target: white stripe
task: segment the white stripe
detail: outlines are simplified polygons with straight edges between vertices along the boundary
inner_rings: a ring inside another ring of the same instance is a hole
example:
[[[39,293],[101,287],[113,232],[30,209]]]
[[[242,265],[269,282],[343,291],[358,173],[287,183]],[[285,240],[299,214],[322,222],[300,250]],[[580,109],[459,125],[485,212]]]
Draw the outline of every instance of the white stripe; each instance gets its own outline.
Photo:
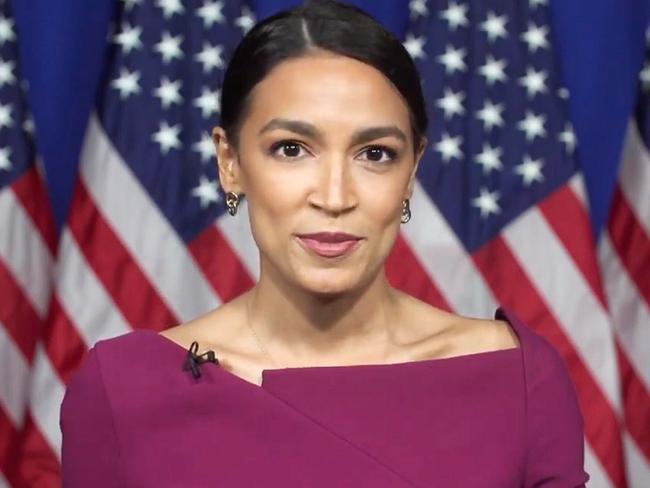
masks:
[[[469,255],[435,205],[431,201],[419,182],[416,182],[410,204],[412,218],[410,222],[402,226],[401,231],[427,274],[453,309],[460,314],[475,317],[492,317],[497,306],[495,298]]]
[[[650,157],[635,122],[631,122],[628,126],[624,147],[619,177],[621,189],[627,200],[647,234],[650,234],[650,191]]]
[[[81,158],[81,168],[82,176],[96,203],[137,263],[179,319],[183,321],[193,318],[219,305],[219,300],[205,277],[177,234],[116,151],[97,120],[93,115],[89,122]]]
[[[580,271],[539,210],[535,207],[527,211],[505,228],[503,237],[538,291],[551,312],[561,325],[577,352],[616,412],[622,412],[619,379],[612,327],[608,315]]]
[[[226,213],[218,219],[217,224],[220,233],[224,236],[238,256],[241,262],[255,281],[259,279],[260,270],[259,255],[259,250],[253,238],[250,225],[247,200],[241,201],[237,214],[233,217]]]
[[[589,207],[587,194],[583,176],[582,173],[576,173],[569,181],[569,186],[577,198],[582,204],[583,208],[588,211]]]
[[[650,310],[646,301],[641,298],[636,287],[613,248],[609,235],[606,231],[602,236],[599,246],[599,257],[604,277],[604,283],[613,324],[620,344],[638,375],[645,384],[646,389],[650,392],[650,356],[648,348],[650,347]]]
[[[636,444],[629,434],[625,433],[623,439],[624,449],[626,460],[626,465],[628,477],[628,486],[632,488],[639,487],[650,487],[650,465],[645,457],[639,450]]]
[[[59,421],[60,407],[65,391],[65,387],[59,379],[41,343],[36,347],[29,394],[30,400],[30,409],[34,422],[56,455],[60,458],[61,440],[61,435]]]
[[[587,483],[587,487],[592,488],[613,488],[614,486],[599,460],[587,442],[585,442],[585,471],[589,474],[590,478]]]
[[[87,263],[70,231],[66,227],[61,238],[59,257],[56,268],[56,291],[59,302],[75,325],[89,349],[99,340],[121,335],[132,330],[128,323],[115,305],[112,299]]]
[[[0,474],[0,488],[11,488],[11,487],[6,479],[3,475],[1,471]]]
[[[29,366],[22,353],[15,344],[12,338],[8,335],[4,324],[0,321],[0,401],[15,427],[19,427],[23,425],[25,407],[27,399],[27,388],[29,380]]]
[[[44,318],[49,302],[51,287],[51,271],[52,259],[49,251],[40,233],[10,187],[6,187],[0,191],[0,230],[0,257],[20,286],[38,315]]]

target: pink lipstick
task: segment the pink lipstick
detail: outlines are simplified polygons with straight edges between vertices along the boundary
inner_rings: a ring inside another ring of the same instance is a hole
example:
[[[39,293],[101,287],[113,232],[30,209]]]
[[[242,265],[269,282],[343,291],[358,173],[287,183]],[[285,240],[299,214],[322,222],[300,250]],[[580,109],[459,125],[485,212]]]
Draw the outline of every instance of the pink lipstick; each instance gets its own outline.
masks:
[[[351,253],[357,246],[362,238],[351,234],[339,232],[317,232],[319,233],[302,234],[298,235],[299,241],[307,248],[318,255],[325,257],[332,258],[342,256]]]

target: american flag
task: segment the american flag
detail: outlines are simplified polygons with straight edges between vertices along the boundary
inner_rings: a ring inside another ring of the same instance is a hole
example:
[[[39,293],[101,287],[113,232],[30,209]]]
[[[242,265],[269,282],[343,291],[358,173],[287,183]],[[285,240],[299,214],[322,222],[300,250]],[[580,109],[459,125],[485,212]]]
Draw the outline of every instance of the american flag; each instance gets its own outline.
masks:
[[[650,437],[649,288],[642,274],[650,255],[650,203],[642,190],[650,187],[650,165],[640,174],[641,153],[627,157],[606,239],[600,249],[606,281],[602,281],[578,162],[579,150],[567,113],[566,97],[554,55],[547,0],[471,1],[411,0],[411,23],[405,46],[420,68],[431,121],[428,146],[411,202],[413,219],[403,227],[386,267],[392,284],[434,305],[470,316],[489,317],[501,303],[554,343],[569,367],[586,421],[586,468],[595,487],[650,486]],[[17,281],[16,294],[31,304],[32,330],[10,325],[19,315],[0,298],[0,466],[9,486],[59,486],[60,435],[58,414],[67,381],[84,359],[87,350],[99,340],[140,328],[160,330],[200,315],[250,288],[258,277],[258,251],[251,237],[245,199],[236,218],[228,216],[217,177],[210,130],[219,120],[219,88],[229,53],[255,20],[245,1],[121,0],[115,9],[101,84],[87,130],[71,212],[60,237],[49,316],[43,329],[38,321],[47,313],[47,277],[54,240],[30,209],[41,193],[16,189],[17,175],[6,180],[0,170],[0,219],[8,219],[12,242],[21,236],[41,244],[26,273],[36,284]],[[0,280],[19,274],[11,267],[24,263],[25,244],[11,246],[4,231],[0,236]],[[10,139],[13,168],[17,168],[18,139]],[[5,136],[0,108],[0,167]],[[645,150],[643,130],[637,131],[637,146]],[[24,350],[12,330],[24,335],[28,348]],[[6,199],[25,210],[4,209]],[[33,168],[33,150],[22,166]],[[21,374],[4,375],[7,364]],[[13,453],[12,471],[5,460]],[[4,58],[9,39],[0,46]],[[10,409],[19,404],[20,416]],[[19,433],[12,445],[11,432]]]
[[[33,123],[26,104],[25,86],[17,60],[18,46],[11,8],[7,1],[0,1],[0,486],[10,486],[15,480],[14,468],[20,455],[19,448],[26,424],[30,376],[38,340],[44,325],[50,300],[52,264],[56,241],[55,231],[41,172],[37,162],[33,133]]]

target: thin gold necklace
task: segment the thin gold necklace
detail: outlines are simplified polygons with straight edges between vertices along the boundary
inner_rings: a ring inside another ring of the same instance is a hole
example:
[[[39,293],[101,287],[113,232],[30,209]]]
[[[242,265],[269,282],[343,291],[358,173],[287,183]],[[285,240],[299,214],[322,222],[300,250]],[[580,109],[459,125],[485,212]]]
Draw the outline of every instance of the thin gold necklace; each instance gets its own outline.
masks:
[[[247,324],[252,334],[257,345],[260,350],[267,358],[270,362],[272,364],[277,368],[279,367],[261,341],[259,337],[255,331],[252,325],[250,309],[250,299],[246,299],[246,308]]]
[[[253,336],[258,348],[267,358],[272,365],[276,368],[280,369],[279,365],[273,358],[267,349],[263,344],[258,335],[254,329],[252,325],[250,309],[250,299],[246,299],[246,307],[247,325],[251,332]],[[408,362],[412,361],[412,357],[403,350],[401,350],[402,355],[406,360]]]

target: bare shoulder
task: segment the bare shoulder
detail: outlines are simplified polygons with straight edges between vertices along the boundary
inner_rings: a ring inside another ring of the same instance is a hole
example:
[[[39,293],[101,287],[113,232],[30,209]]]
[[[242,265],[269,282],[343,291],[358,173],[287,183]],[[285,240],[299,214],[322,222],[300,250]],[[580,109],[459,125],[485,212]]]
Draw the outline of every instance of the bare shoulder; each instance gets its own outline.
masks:
[[[224,352],[236,348],[238,339],[241,335],[237,324],[241,323],[239,299],[237,298],[209,312],[192,320],[163,330],[159,334],[187,349],[194,340],[199,343],[199,353],[205,350],[210,349],[220,352]]]
[[[445,311],[418,300],[414,299],[416,301],[411,304],[415,319],[411,322],[419,324],[417,329],[411,330],[415,337],[425,338],[420,340],[422,350],[429,351],[424,354],[433,357],[449,357],[458,355],[471,354],[520,347],[519,340],[513,328],[505,321],[480,318],[473,318]]]

